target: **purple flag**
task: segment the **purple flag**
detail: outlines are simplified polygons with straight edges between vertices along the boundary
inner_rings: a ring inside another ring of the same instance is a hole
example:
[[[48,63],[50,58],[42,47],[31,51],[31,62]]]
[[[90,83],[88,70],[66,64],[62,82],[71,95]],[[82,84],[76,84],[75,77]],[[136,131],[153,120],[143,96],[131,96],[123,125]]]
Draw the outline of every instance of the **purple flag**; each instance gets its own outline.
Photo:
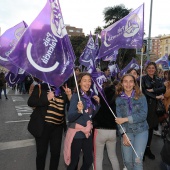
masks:
[[[98,34],[96,34],[95,45],[95,55],[97,56],[99,52],[99,47],[100,49],[98,39]]]
[[[111,64],[113,65],[108,65],[109,68],[112,76],[115,77],[120,71],[120,70],[117,64]]]
[[[143,44],[144,26],[144,4],[142,4],[142,5],[132,12],[130,13],[126,16],[112,25],[105,29],[101,31],[101,45],[99,53],[99,57],[102,58],[105,56],[107,56],[114,51],[120,48],[141,48]]]
[[[129,64],[122,70],[121,70],[120,74],[122,77],[125,73],[126,75],[126,73],[129,69],[133,68],[137,70],[141,68],[140,67],[136,60],[133,58]]]
[[[103,57],[102,60],[105,61],[116,61],[117,60],[118,50],[115,50],[115,51],[107,56]]]
[[[91,67],[95,68],[94,61],[96,57],[96,47],[92,36],[90,32],[90,34],[89,39],[85,48],[79,59],[79,62],[80,64],[86,66],[84,67],[89,67],[93,68]]]
[[[39,14],[28,28],[23,36],[17,45],[17,46],[13,52],[9,57],[17,66],[23,69],[27,72],[40,79],[48,83],[57,87],[61,86],[68,78],[72,73],[74,65],[74,61],[75,57],[66,29],[64,23],[60,7],[58,0],[48,0],[45,6]]]
[[[163,68],[164,67],[168,67],[168,56],[166,55],[164,56],[163,56],[154,62],[157,64],[161,64]]]
[[[9,71],[6,75],[5,78],[7,82],[9,85],[10,86],[12,87],[16,84],[23,81],[25,79],[26,75],[25,71],[21,69],[19,69],[18,72],[18,74],[16,75],[13,73]]]
[[[92,88],[96,95],[97,93],[98,95],[98,91],[99,91],[103,94],[104,94],[102,86],[104,82],[108,81],[107,80],[103,72],[94,72],[90,75],[92,76],[93,83],[94,81]]]
[[[0,65],[4,67],[9,70],[15,74],[17,74],[18,70],[18,66],[17,68],[12,62],[8,60],[8,57],[10,54],[14,49],[17,43],[22,36],[27,27],[27,25],[24,21],[22,22],[7,30],[6,30],[0,38]]]

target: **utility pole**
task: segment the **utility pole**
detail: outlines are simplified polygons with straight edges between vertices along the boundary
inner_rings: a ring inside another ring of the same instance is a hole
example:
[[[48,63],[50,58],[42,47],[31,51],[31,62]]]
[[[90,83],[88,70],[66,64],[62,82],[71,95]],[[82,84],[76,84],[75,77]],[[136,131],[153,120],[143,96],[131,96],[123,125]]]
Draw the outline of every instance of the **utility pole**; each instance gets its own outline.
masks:
[[[150,14],[149,25],[149,29],[148,42],[147,55],[147,61],[150,60],[150,50],[151,36],[151,30],[152,16],[152,8],[153,0],[151,0],[150,9]]]

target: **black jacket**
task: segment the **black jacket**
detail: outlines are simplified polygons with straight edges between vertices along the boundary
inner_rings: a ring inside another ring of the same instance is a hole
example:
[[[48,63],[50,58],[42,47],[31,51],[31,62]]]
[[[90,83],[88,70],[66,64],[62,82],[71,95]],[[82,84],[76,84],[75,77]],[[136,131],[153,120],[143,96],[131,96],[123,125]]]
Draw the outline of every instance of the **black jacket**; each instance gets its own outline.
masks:
[[[117,128],[117,124],[115,123],[115,119],[113,115],[103,98],[99,93],[101,107],[100,108],[99,110],[93,119],[93,124],[94,128],[105,129],[115,129]],[[106,87],[104,90],[107,102],[114,113],[114,115],[116,110],[115,97],[115,88],[113,85],[109,87]]]
[[[159,78],[155,76],[152,78],[148,75],[146,75],[142,77],[142,91],[146,98],[147,99],[148,109],[147,121],[149,125],[150,128],[153,128],[157,126],[158,124],[158,117],[156,113],[157,100],[156,97],[157,96],[165,93],[166,89],[166,88],[163,83],[163,81]],[[147,89],[153,89],[153,92],[148,92]]]

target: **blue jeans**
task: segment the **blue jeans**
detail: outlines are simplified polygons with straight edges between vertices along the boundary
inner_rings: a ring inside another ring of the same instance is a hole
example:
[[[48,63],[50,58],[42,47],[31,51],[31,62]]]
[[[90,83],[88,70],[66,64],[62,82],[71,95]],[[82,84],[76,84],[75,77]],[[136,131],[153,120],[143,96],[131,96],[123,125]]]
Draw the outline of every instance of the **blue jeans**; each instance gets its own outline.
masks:
[[[123,144],[123,140],[121,140],[122,150],[123,159],[126,167],[129,170],[143,170],[143,157],[147,143],[148,139],[148,131],[146,131],[136,134],[131,133],[127,133],[127,135],[129,138],[138,156],[138,158],[136,155],[131,146],[124,146]]]

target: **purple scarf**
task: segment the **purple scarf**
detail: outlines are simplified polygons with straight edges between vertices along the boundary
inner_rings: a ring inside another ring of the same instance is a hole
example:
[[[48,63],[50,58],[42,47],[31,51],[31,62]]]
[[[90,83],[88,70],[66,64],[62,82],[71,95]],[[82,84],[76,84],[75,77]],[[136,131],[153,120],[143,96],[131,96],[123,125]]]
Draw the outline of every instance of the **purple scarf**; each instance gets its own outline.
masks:
[[[131,98],[133,98],[135,94],[135,90],[133,90],[130,97],[129,97],[124,93],[126,92],[122,92],[120,96],[122,98],[126,100],[127,100],[127,101],[129,108],[128,116],[130,116],[132,112],[132,105]]]
[[[96,108],[94,104],[93,105],[92,98],[93,96],[92,91],[89,96],[84,92],[80,89],[81,95],[81,97],[85,99],[86,103],[86,109],[84,110],[90,109],[92,107],[94,111]]]

